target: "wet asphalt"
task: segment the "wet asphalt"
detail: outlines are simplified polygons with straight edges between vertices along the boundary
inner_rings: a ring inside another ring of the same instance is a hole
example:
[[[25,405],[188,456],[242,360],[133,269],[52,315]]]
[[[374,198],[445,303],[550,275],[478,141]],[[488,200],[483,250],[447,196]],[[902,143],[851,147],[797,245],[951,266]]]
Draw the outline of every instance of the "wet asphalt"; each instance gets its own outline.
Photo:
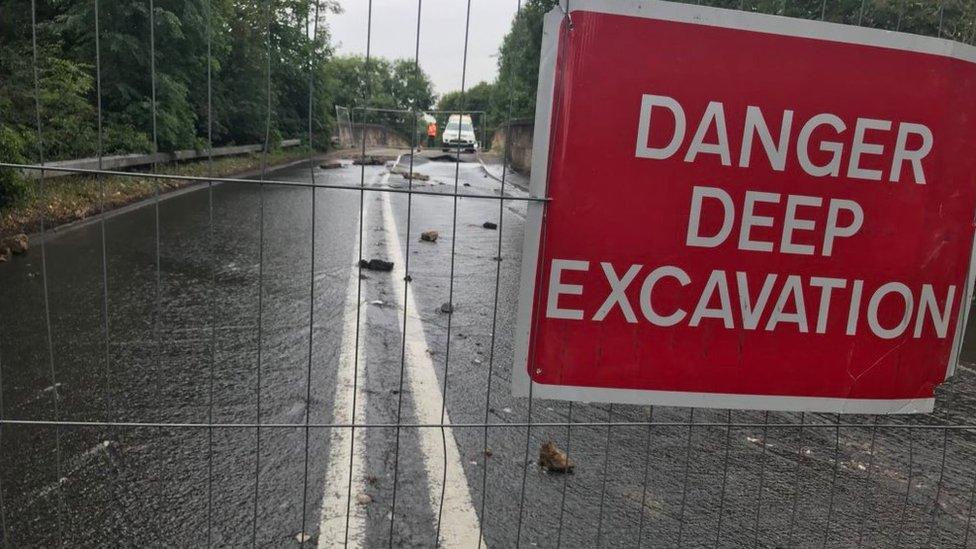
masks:
[[[130,426],[3,425],[0,434],[0,505],[4,547],[63,546],[238,547],[298,547],[297,534],[307,532],[314,547],[320,533],[323,493],[347,491],[347,486],[326,486],[331,441],[328,428],[302,426],[333,422],[343,338],[342,321],[350,294],[360,304],[362,345],[357,370],[366,424],[384,426],[363,428],[363,479],[353,479],[352,496],[369,495],[362,546],[430,547],[438,540],[438,510],[429,493],[420,428],[394,424],[415,424],[419,398],[440,398],[455,427],[441,444],[456,444],[467,488],[486,543],[492,547],[853,547],[959,547],[976,544],[968,531],[976,476],[976,438],[967,430],[910,429],[910,425],[971,425],[976,411],[976,375],[967,367],[940,389],[935,415],[876,420],[901,426],[872,429],[873,416],[843,417],[852,427],[834,428],[835,416],[573,404],[511,398],[510,382],[515,311],[525,208],[524,202],[389,193],[389,202],[401,246],[400,258],[389,258],[379,191],[225,183],[174,196],[146,206],[52,234],[41,247],[0,267],[0,411],[4,419],[121,422]],[[409,366],[401,357],[403,312],[392,297],[405,283],[388,273],[366,271],[354,277],[361,234],[363,258],[406,259],[417,309],[406,314],[422,323],[440,394],[413,395],[401,377]],[[424,192],[499,196],[501,185],[476,162],[441,162],[415,157],[415,170],[431,178],[413,185]],[[403,190],[411,183],[382,166],[322,170],[301,166],[274,173],[273,179]],[[573,475],[549,474],[535,464],[540,444],[552,439],[578,464]],[[557,423],[644,422],[650,419],[664,426],[523,426],[528,422]],[[521,179],[513,177],[504,192],[525,197]],[[439,231],[437,243],[419,241],[425,230]],[[763,421],[797,425],[762,429]],[[484,221],[498,222],[500,231],[483,228]],[[453,314],[441,312],[444,302],[453,302]],[[139,422],[174,425],[136,427]]]

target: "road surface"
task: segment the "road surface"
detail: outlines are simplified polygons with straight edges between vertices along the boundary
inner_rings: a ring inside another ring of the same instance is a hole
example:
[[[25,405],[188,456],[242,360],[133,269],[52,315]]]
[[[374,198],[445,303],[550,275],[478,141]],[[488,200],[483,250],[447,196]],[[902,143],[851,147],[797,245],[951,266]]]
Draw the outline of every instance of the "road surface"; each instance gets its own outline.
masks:
[[[976,546],[976,534],[968,536],[976,462],[976,440],[970,432],[885,427],[872,431],[872,417],[844,417],[857,427],[833,428],[834,416],[573,404],[510,397],[513,332],[525,203],[472,197],[454,199],[450,192],[498,197],[501,172],[466,154],[460,164],[414,157],[414,170],[430,180],[413,182],[414,189],[446,196],[378,192],[406,189],[410,182],[385,166],[324,170],[299,167],[272,174],[276,180],[364,187],[369,190],[224,184],[165,199],[153,204],[57,233],[45,241],[47,302],[40,246],[0,268],[0,409],[5,420],[140,423],[150,426],[4,425],[0,434],[0,505],[5,546],[296,546],[335,546],[551,547],[856,546]],[[885,424],[973,424],[975,372],[965,367],[941,392],[936,415],[878,420]],[[539,446],[552,439],[578,464],[573,475],[550,474],[536,465]],[[393,261],[392,273],[357,269],[359,258]],[[505,195],[524,198],[524,179],[506,175]],[[418,238],[427,229],[440,232],[434,244]],[[588,424],[526,427],[528,422]],[[605,425],[652,420],[665,425]],[[763,421],[793,426],[762,429]],[[103,229],[107,263],[102,264]]]

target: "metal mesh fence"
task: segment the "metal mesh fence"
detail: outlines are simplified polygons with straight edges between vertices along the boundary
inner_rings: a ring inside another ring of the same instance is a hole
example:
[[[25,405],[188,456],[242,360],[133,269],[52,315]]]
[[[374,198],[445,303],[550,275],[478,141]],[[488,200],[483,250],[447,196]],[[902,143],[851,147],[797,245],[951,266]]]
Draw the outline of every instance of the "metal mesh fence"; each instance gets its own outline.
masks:
[[[504,163],[496,181],[464,162],[428,163],[417,157],[418,113],[363,110],[362,122],[398,126],[404,141],[385,165],[322,171],[312,153],[302,166],[273,176],[265,161],[255,178],[186,177],[158,168],[149,173],[45,167],[45,138],[37,99],[37,152],[31,165],[3,162],[5,168],[65,171],[107,177],[151,177],[158,186],[169,180],[192,180],[203,189],[164,201],[161,193],[130,217],[103,213],[72,236],[53,233],[40,219],[39,252],[0,293],[0,335],[0,523],[3,547],[73,545],[223,546],[344,545],[546,546],[969,547],[976,488],[976,375],[965,363],[940,390],[934,415],[899,417],[724,411],[514,400],[507,393],[522,222],[526,203],[547,201],[522,189]],[[706,4],[897,30],[907,22],[934,35],[972,42],[976,7],[972,2],[778,1],[713,2]],[[573,475],[553,475],[535,465],[539,446],[553,440],[577,465]],[[336,107],[339,145],[370,155],[366,130],[356,136],[349,108]],[[460,71],[465,89],[471,0],[467,1]],[[423,2],[418,0],[413,59],[419,64]],[[441,230],[436,248],[417,238],[432,223]],[[362,23],[368,50],[375,30],[371,18]],[[394,259],[389,276],[371,259]],[[314,135],[309,78],[308,142]],[[38,96],[36,24],[33,93]],[[949,10],[962,22],[943,28]],[[205,115],[211,143],[213,105]],[[482,231],[480,221],[493,221],[498,230]]]
[[[340,148],[352,148],[355,144],[352,122],[350,116],[350,112],[348,107],[336,105],[336,121],[337,143]]]

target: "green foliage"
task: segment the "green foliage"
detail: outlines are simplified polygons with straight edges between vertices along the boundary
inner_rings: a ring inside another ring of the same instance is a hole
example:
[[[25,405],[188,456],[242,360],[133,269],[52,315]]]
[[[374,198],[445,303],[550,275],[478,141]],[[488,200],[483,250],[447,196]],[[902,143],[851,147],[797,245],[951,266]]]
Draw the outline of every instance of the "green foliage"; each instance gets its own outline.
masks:
[[[19,136],[31,160],[56,160],[110,154],[164,151],[205,147],[211,120],[214,146],[264,142],[269,120],[271,142],[308,135],[309,85],[314,86],[311,105],[315,146],[326,148],[334,122],[332,96],[327,87],[327,68],[332,53],[326,19],[339,8],[334,0],[318,0],[318,11],[309,0],[155,0],[150,14],[150,0],[98,0],[98,36],[96,32],[96,0],[37,0],[37,69],[43,146],[38,148],[30,3],[24,0],[0,0],[0,122]],[[100,78],[96,78],[96,37],[100,61]],[[212,87],[208,107],[208,60]],[[102,133],[99,141],[99,106]]]
[[[325,86],[331,96],[332,104],[354,108],[367,107],[401,112],[352,111],[354,122],[362,122],[383,124],[394,129],[409,142],[419,129],[416,114],[429,109],[434,103],[433,85],[428,76],[412,60],[400,59],[392,61],[380,58],[371,58],[368,62],[364,56],[337,56],[327,64],[325,70]]]
[[[410,110],[427,110],[433,105],[435,96],[432,83],[427,75],[413,61],[398,59],[392,62],[391,71],[387,78],[388,92],[399,108]]]
[[[89,67],[69,60],[51,57],[41,73],[39,81],[40,99],[40,106],[43,118],[44,153],[46,158],[67,158],[85,156],[91,144],[96,138],[96,120],[95,109],[87,98],[93,87],[94,79],[88,71]]]
[[[14,203],[26,193],[26,185],[21,176],[16,170],[9,168],[0,168],[0,209],[4,209]],[[18,133],[8,126],[0,125],[0,157],[11,163],[22,163],[26,160],[23,155],[24,144]]]
[[[544,15],[556,6],[558,0],[528,0],[520,11],[516,14],[509,32],[505,37],[499,50],[497,83],[493,96],[494,114],[493,119],[502,120],[532,117],[535,112],[535,103],[542,36],[542,28]]]
[[[366,107],[419,111],[429,109],[434,103],[433,86],[429,78],[412,60],[400,59],[392,61],[380,58],[372,58],[368,61],[362,56],[355,55],[337,57],[331,60],[326,67],[326,82],[333,98],[334,104],[351,107]]]
[[[945,38],[970,43],[976,39],[976,4],[970,0],[945,0],[938,2],[930,0],[678,0],[688,3],[792,17],[827,21]],[[556,6],[558,0],[527,0],[514,18],[499,50],[498,63],[498,76],[495,82],[480,84],[462,94],[458,91],[446,93],[438,104],[440,109],[488,110],[491,125],[499,125],[508,120],[534,116],[544,14]],[[487,89],[490,97],[486,102],[483,94]]]
[[[482,128],[478,128],[479,133],[484,129],[488,143],[482,144],[488,146],[495,128],[509,120],[534,116],[542,33],[542,25],[545,14],[556,6],[558,0],[527,0],[514,17],[509,31],[504,38],[499,49],[498,62],[498,76],[495,82],[482,82],[463,92],[457,91],[446,93],[437,105],[439,110],[485,111],[487,115]]]
[[[438,101],[437,109],[447,111],[491,111],[493,104],[494,84],[487,82],[481,82],[462,93],[461,91],[455,91],[444,94]]]
[[[32,161],[151,151],[155,146],[162,151],[205,147],[209,128],[216,146],[307,137],[310,106],[314,147],[325,148],[333,130],[335,105],[419,111],[431,109],[435,99],[430,79],[411,60],[366,59],[356,56],[334,58],[327,23],[340,6],[336,0],[318,0],[318,11],[310,0],[155,0],[150,14],[150,0],[57,0],[36,0],[37,66],[38,93],[35,99],[31,12],[28,0],[0,0],[0,121],[9,143],[15,134],[21,153]],[[713,6],[903,31],[971,42],[976,34],[976,4],[971,0],[686,0]],[[511,118],[526,118],[534,114],[543,17],[558,0],[526,0],[499,48],[497,80],[441,97],[439,108],[489,112],[483,126],[490,129]],[[372,115],[369,121],[394,125],[406,135],[414,131],[414,120],[404,114]],[[100,78],[96,78],[96,38],[99,43]],[[37,136],[38,109],[43,143]],[[99,30],[96,37],[96,4]],[[309,106],[309,83],[313,91]]]

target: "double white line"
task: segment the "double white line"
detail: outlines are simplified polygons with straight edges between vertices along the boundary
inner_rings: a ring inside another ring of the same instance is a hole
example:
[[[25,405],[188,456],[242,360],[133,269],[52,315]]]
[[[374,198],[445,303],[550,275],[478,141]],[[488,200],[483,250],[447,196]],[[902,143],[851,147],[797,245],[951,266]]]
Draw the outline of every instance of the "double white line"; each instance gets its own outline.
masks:
[[[435,517],[443,504],[439,543],[445,547],[473,547],[485,544],[479,533],[479,524],[462,466],[459,451],[451,428],[449,414],[444,410],[444,439],[440,428],[417,428],[426,474],[430,509]],[[443,396],[433,363],[427,352],[428,345],[412,289],[408,283],[404,294],[404,259],[388,193],[380,192],[387,256],[395,263],[390,279],[397,308],[408,312],[406,326],[398,323],[405,341],[405,375],[414,406],[416,423],[437,424],[441,422]],[[347,485],[352,474],[354,496],[366,489],[363,468],[366,451],[362,429],[355,430],[355,441],[350,440],[350,429],[334,429],[331,434],[330,455],[323,501],[318,547],[332,547],[343,544],[346,535]],[[352,392],[355,369],[357,307],[362,306],[357,298],[358,270],[353,268],[349,280],[343,326],[342,352],[337,380],[334,416],[335,422],[348,423],[352,416]],[[365,508],[354,501],[350,507],[348,545],[355,547],[362,546],[365,538],[366,516]],[[356,400],[356,418],[360,423],[364,419],[366,394],[360,378]],[[359,357],[363,356],[363,337],[359,337]],[[351,442],[356,448],[349,468]],[[390,177],[388,172],[380,182],[384,186]],[[368,219],[368,208],[363,214]]]

